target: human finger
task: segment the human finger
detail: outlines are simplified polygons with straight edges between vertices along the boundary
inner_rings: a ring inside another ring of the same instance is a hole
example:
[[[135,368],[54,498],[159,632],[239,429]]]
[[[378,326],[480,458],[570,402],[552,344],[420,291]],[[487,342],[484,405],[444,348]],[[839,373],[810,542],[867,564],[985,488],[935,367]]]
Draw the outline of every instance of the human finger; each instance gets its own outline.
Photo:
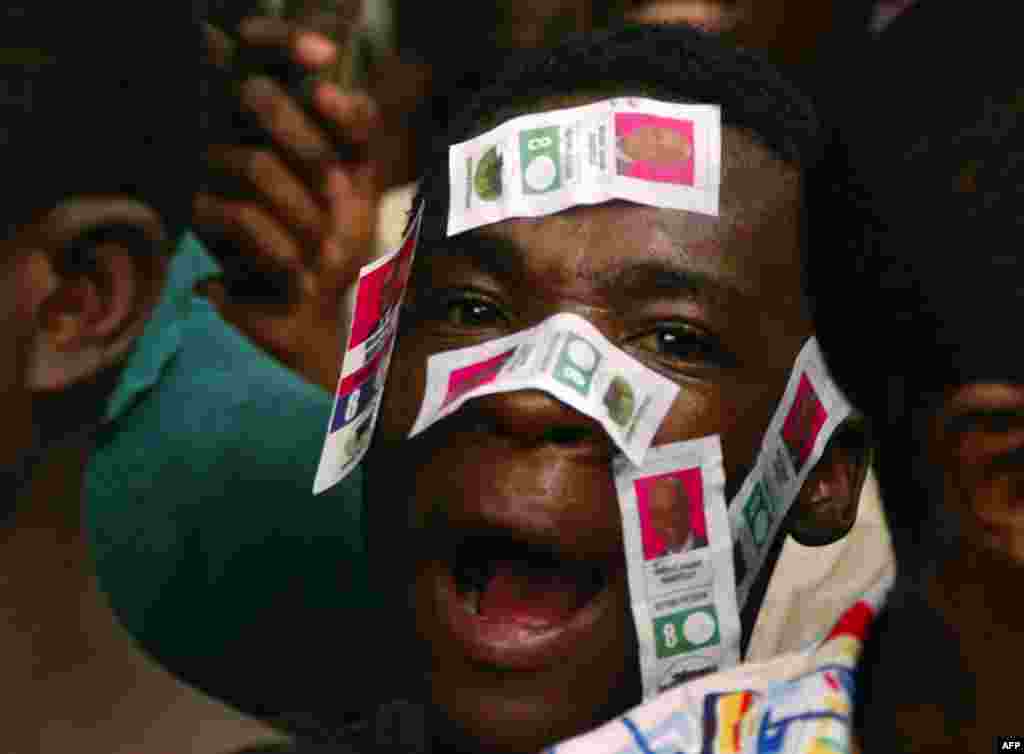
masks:
[[[202,235],[229,242],[211,244],[211,248],[226,271],[239,265],[277,274],[298,274],[301,270],[301,251],[281,224],[266,211],[251,203],[235,201],[203,192],[197,195],[194,204],[193,218],[196,228]]]
[[[244,186],[247,193],[258,201],[307,245],[316,244],[324,234],[328,215],[301,181],[275,153],[267,149],[226,145],[219,145],[208,150],[207,161],[214,171],[226,176],[228,180]]]
[[[313,93],[313,103],[317,109],[323,122],[331,128],[330,136],[335,144],[344,144],[348,157],[357,159],[365,156],[365,151],[374,132],[380,125],[380,113],[375,101],[368,95],[362,92],[342,91],[338,86],[326,81],[318,84]]]
[[[287,59],[306,68],[320,68],[332,64],[337,54],[337,47],[327,36],[299,25],[294,22],[272,17],[263,16],[246,19],[239,25],[239,39],[246,45],[252,48],[282,51]]]
[[[311,180],[314,189],[323,190],[322,173],[325,166],[333,162],[337,156],[336,149],[322,129],[316,125],[310,115],[272,79],[260,75],[243,82],[241,93],[243,106],[250,112],[260,128],[268,134],[286,162],[297,169],[304,179]]]

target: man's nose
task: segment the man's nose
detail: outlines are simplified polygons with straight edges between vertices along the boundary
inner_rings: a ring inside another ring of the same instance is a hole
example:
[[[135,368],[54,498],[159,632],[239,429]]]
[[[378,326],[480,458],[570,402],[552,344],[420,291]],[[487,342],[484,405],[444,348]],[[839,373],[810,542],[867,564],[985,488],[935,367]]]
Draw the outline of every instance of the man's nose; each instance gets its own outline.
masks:
[[[611,456],[614,450],[614,443],[600,423],[543,391],[529,389],[488,395],[472,400],[465,408],[471,407],[493,432],[513,438],[520,443],[531,446],[551,445],[569,448],[589,449],[595,452]]]

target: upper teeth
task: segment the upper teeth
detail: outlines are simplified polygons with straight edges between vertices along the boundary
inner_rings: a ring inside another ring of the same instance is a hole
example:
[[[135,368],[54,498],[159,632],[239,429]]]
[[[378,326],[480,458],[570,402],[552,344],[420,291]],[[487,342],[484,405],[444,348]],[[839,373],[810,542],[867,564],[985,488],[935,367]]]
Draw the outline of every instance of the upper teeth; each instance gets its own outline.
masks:
[[[463,593],[461,602],[463,609],[470,614],[475,615],[479,614],[480,601],[481,593],[479,589],[475,588],[470,588]]]

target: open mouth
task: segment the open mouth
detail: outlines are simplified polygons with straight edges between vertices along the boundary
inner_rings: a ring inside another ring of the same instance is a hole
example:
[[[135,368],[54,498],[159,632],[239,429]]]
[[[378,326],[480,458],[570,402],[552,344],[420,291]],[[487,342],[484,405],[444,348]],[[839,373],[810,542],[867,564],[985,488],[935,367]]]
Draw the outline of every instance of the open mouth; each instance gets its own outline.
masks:
[[[575,614],[591,602],[607,585],[607,571],[600,566],[567,560],[550,550],[504,537],[483,536],[464,539],[456,548],[453,571],[458,602],[462,610],[482,621],[510,624],[531,628],[544,629],[568,622]]]
[[[522,670],[535,670],[560,662],[613,611],[615,588],[622,576],[613,564],[576,559],[559,553],[555,549],[523,541],[503,533],[460,536],[446,562],[436,561],[437,597],[440,601],[442,619],[466,656],[489,667]]]

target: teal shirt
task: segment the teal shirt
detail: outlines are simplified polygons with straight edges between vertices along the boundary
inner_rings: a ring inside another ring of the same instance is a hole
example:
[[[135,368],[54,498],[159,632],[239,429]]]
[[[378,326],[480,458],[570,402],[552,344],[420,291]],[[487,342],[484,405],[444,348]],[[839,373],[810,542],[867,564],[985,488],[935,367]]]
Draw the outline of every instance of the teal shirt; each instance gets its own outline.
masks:
[[[196,283],[219,273],[217,265],[193,237],[185,237],[172,263],[165,293],[129,361],[109,407],[106,423],[86,476],[86,523],[92,535],[100,580],[122,622],[147,650],[184,679],[256,715],[310,713],[327,687],[335,715],[348,703],[344,684],[339,688],[336,662],[352,667],[351,653],[367,623],[370,607],[361,524],[361,475],[358,470],[328,493],[314,497],[311,490],[331,407],[330,395],[280,365],[224,321],[206,299],[194,293]]]

